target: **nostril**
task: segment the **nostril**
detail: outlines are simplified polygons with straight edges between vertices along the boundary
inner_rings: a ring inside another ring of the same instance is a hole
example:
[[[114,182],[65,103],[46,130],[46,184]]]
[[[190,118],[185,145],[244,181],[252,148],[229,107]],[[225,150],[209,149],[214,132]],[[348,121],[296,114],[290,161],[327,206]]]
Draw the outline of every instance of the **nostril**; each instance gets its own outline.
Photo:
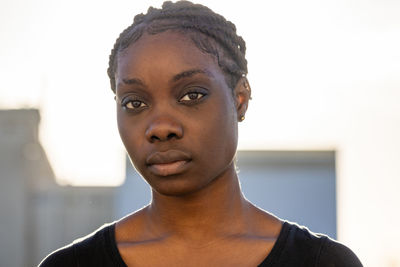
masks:
[[[165,136],[165,138],[162,136],[156,135],[152,135],[150,139],[151,139],[152,142],[157,141],[163,141],[170,140],[174,138],[178,138],[177,134],[173,133],[169,133],[169,134]]]
[[[158,136],[154,135],[152,135],[151,138],[152,141],[154,141],[158,140],[159,142],[160,138]]]
[[[177,123],[171,119],[167,118],[159,118],[151,123],[146,130],[145,135],[146,135],[146,139],[150,142],[156,142],[171,141],[173,140],[182,138],[183,134],[183,130],[181,126]]]
[[[175,138],[178,136],[174,133],[170,133],[169,135],[168,133],[167,139],[170,139]]]

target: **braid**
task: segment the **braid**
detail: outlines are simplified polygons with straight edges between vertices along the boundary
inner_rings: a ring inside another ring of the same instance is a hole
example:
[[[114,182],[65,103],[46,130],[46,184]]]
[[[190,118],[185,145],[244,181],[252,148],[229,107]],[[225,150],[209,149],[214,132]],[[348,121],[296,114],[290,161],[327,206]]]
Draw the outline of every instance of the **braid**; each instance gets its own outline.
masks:
[[[140,38],[145,31],[149,34],[155,34],[169,30],[176,30],[189,36],[199,49],[216,57],[218,64],[223,71],[225,75],[228,85],[233,89],[236,85],[239,79],[247,74],[247,61],[245,57],[246,47],[245,41],[241,37],[237,35],[235,25],[220,15],[215,13],[209,8],[199,4],[194,4],[188,1],[179,1],[175,3],[166,0],[163,4],[161,9],[150,7],[146,14],[139,14],[134,17],[133,23],[120,34],[112,50],[109,59],[109,66],[107,72],[110,79],[111,88],[115,94],[116,89],[115,78],[115,74],[117,67],[117,55]]]

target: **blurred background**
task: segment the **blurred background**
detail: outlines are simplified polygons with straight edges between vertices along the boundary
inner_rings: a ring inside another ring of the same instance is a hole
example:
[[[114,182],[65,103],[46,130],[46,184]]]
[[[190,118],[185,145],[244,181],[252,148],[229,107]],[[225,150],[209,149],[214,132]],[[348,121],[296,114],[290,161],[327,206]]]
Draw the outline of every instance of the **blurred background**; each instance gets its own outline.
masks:
[[[245,121],[240,124],[239,159],[240,178],[245,195],[259,206],[283,218],[306,225],[313,231],[326,233],[347,245],[357,254],[365,266],[400,266],[400,193],[400,15],[400,2],[392,0],[280,1],[200,1],[236,24],[239,33],[247,41],[248,77],[254,94]],[[140,178],[127,161],[116,127],[114,102],[106,72],[110,51],[119,33],[131,23],[134,15],[146,11],[149,5],[160,6],[163,1],[100,1],[0,0],[0,266],[34,266],[51,251],[146,204],[151,199],[148,187]]]

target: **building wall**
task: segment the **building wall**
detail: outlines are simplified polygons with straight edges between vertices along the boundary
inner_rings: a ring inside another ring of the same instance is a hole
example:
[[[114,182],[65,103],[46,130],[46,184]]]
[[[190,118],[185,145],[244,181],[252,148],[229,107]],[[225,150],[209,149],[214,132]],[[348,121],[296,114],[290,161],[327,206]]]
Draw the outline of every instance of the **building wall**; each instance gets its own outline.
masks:
[[[38,112],[34,110],[7,110],[5,111],[0,111],[0,180],[1,184],[0,191],[0,266],[25,266],[30,254],[29,249],[32,245],[32,235],[27,230],[30,225],[29,211],[30,185],[31,174],[29,167],[36,158],[34,154],[37,143],[37,134],[39,118]]]
[[[53,173],[46,156],[38,140],[38,126],[40,119],[38,110],[0,110],[0,248],[0,266],[14,267],[27,266],[35,266],[50,252],[71,242],[75,239],[88,234],[106,222],[112,221],[114,188],[97,187],[63,187],[56,184]]]
[[[238,160],[239,176],[243,192],[248,199],[258,206],[274,214],[283,219],[296,222],[307,227],[312,231],[326,234],[333,238],[337,238],[337,229],[336,220],[337,216],[336,203],[336,184],[335,153],[332,151],[238,151]]]

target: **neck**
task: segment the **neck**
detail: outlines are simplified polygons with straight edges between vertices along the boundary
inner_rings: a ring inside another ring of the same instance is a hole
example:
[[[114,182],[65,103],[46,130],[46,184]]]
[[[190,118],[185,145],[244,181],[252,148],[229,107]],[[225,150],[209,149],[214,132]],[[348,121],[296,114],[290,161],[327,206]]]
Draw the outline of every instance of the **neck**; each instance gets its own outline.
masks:
[[[186,239],[197,240],[202,240],[219,236],[225,236],[244,232],[246,228],[246,216],[249,212],[251,205],[243,196],[240,189],[238,178],[234,169],[231,172],[216,179],[210,184],[204,188],[192,194],[183,196],[167,196],[154,192],[151,205],[148,210],[148,221],[156,231],[170,235],[175,235]]]

